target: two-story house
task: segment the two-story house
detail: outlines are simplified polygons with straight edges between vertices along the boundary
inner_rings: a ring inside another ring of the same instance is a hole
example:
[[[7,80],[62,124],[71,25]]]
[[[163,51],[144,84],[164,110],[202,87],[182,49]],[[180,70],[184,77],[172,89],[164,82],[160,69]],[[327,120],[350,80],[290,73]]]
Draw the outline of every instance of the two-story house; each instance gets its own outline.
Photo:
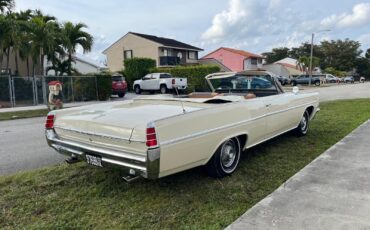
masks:
[[[159,37],[151,35],[129,32],[102,52],[107,56],[107,66],[111,72],[123,70],[123,60],[134,57],[141,57],[150,58],[156,60],[157,67],[166,67],[179,65],[198,64],[198,52],[203,51],[202,49],[176,40],[168,38]]]
[[[201,58],[201,60],[214,59],[221,63],[225,66],[232,71],[236,71],[251,70],[261,69],[263,65],[263,61],[264,57],[260,55],[245,51],[241,50],[234,49],[230,48],[222,47],[208,54]]]

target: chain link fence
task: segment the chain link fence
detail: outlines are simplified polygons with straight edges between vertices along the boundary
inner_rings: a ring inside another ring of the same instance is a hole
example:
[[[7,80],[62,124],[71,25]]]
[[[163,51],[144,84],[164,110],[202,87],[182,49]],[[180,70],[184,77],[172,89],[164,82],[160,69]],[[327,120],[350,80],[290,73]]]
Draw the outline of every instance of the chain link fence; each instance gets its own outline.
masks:
[[[66,103],[73,102],[90,101],[107,100],[111,94],[112,81],[111,77],[105,76],[46,76],[24,77],[5,75],[0,75],[0,109],[5,108],[46,104],[48,103],[49,88],[48,85],[49,82],[57,80],[63,83],[62,92],[63,102]]]

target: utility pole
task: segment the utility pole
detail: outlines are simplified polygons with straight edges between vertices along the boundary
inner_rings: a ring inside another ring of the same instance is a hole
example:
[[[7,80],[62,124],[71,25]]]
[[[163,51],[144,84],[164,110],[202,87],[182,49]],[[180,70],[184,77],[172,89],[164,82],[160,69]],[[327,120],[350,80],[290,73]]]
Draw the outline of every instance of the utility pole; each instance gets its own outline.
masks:
[[[312,76],[312,65],[313,59],[312,61],[313,57],[313,45],[314,37],[314,33],[312,33],[311,44],[310,60],[310,68],[309,66],[310,70],[309,82],[309,86],[311,86]]]

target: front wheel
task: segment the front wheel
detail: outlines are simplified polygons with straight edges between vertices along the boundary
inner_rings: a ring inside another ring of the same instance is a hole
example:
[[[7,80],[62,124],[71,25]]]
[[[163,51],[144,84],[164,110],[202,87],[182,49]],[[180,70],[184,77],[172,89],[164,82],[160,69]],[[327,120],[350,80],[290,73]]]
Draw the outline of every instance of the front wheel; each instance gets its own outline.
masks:
[[[294,128],[294,134],[295,132],[296,136],[305,136],[307,134],[309,126],[309,114],[307,110],[304,113],[298,126],[295,130]]]
[[[241,151],[241,147],[238,138],[231,138],[222,143],[222,144],[217,150],[208,163],[207,162],[206,168],[207,172],[211,177],[220,178],[231,175],[236,169],[239,163]]]
[[[316,85],[314,86],[320,86],[320,81],[316,81],[314,84]]]

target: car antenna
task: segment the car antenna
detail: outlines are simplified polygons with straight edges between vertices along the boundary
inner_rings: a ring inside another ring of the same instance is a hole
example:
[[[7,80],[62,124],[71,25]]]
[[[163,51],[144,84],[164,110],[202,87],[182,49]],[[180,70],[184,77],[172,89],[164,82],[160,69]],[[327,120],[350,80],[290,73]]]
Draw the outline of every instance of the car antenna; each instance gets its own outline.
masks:
[[[184,107],[183,102],[181,99],[180,101],[183,112],[184,113],[186,113],[186,111]],[[180,99],[180,96],[178,90],[176,86],[174,86],[175,90],[176,93],[178,98]]]

